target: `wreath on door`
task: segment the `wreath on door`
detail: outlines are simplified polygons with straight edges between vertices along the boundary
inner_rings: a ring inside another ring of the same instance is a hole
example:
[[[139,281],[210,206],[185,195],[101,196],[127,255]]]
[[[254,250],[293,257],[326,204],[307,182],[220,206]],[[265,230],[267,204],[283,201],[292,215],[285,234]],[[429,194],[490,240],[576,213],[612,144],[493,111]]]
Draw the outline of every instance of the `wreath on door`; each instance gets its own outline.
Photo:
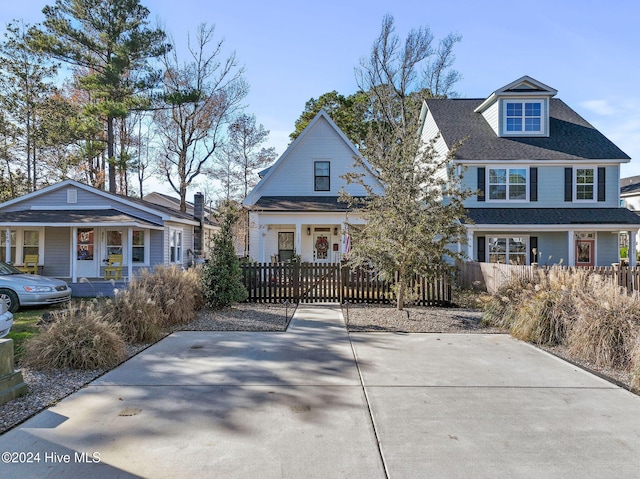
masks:
[[[318,237],[315,245],[315,249],[316,249],[318,253],[325,253],[329,250],[329,245],[327,237],[321,236],[319,237]]]

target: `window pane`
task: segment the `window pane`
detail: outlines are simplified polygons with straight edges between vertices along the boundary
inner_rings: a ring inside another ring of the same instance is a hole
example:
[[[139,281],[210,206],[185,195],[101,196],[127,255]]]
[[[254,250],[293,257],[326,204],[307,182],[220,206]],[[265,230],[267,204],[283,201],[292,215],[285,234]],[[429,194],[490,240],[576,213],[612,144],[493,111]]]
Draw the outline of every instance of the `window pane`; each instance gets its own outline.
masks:
[[[520,237],[516,237],[514,238],[509,238],[509,252],[512,253],[525,253],[526,251],[526,243],[524,238]]]
[[[512,184],[516,183],[517,184],[526,184],[526,174],[527,170],[525,169],[510,169],[509,172],[509,182]]]
[[[507,115],[510,116],[522,116],[522,104],[520,103],[507,103]]]
[[[506,169],[490,169],[489,172],[489,182],[492,184],[506,184]]]
[[[509,199],[514,200],[526,200],[526,185],[511,185],[509,189]]]
[[[594,198],[593,193],[593,186],[591,185],[577,185],[576,189],[576,193],[577,199],[582,200],[591,200]]]
[[[144,246],[144,231],[140,230],[134,230],[133,233],[132,237],[133,245],[138,246]]]
[[[506,262],[506,255],[504,254],[491,254],[490,252],[489,258],[489,262],[492,263],[500,263],[505,264]]]
[[[506,186],[504,185],[490,185],[489,190],[489,198],[491,199],[502,200],[506,199]]]
[[[6,254],[6,230],[2,230],[0,238],[0,261],[12,263],[15,263],[16,247],[16,234],[15,230],[10,230],[10,257],[7,261]]]
[[[594,182],[594,170],[592,169],[578,169],[576,174],[577,182],[577,183],[588,184],[593,184]]]
[[[539,103],[526,103],[525,106],[525,116],[541,116],[541,104]]]
[[[31,231],[25,230],[24,233],[24,245],[27,246],[37,246],[39,242],[38,240],[39,236],[39,231]]]
[[[135,263],[143,263],[144,261],[144,247],[134,246],[132,249],[132,261]]]
[[[525,265],[526,263],[526,255],[524,254],[510,254],[509,257],[509,264]]]
[[[489,249],[490,253],[499,253],[506,252],[506,238],[489,238]]]
[[[278,235],[278,250],[293,250],[294,238],[294,232],[280,232]]]
[[[316,177],[315,180],[315,190],[318,191],[329,191],[329,177]]]
[[[520,118],[507,118],[507,131],[522,131],[522,119]]]
[[[329,176],[329,167],[330,163],[328,162],[315,162],[315,175],[320,176]]]
[[[541,123],[540,118],[525,118],[525,131],[540,131],[541,129]]]

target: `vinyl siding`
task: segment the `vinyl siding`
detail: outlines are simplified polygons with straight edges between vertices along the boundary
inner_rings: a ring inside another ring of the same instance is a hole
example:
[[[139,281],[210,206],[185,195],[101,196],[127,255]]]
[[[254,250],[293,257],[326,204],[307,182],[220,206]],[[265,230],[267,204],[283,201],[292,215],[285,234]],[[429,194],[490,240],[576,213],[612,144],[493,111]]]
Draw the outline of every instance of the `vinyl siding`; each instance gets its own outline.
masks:
[[[44,269],[43,274],[47,276],[60,277],[69,277],[71,264],[70,252],[71,246],[71,229],[67,227],[45,227],[44,258]]]
[[[596,256],[597,266],[611,266],[612,263],[619,263],[618,236],[619,235],[608,232],[597,232],[596,237]]]
[[[482,114],[485,119],[494,131],[497,136],[499,136],[499,101],[495,101],[490,107],[485,110]]]
[[[568,257],[567,238],[567,233],[563,232],[544,232],[546,233],[531,234],[538,237],[538,263],[542,265],[567,264]]]
[[[340,177],[349,172],[354,172],[354,164],[353,151],[324,118],[320,118],[305,135],[301,142],[296,145],[273,171],[259,190],[259,196],[336,196],[340,190],[344,186],[347,192],[354,195],[364,195],[364,189],[358,185],[346,185],[346,181]],[[330,161],[330,191],[314,191],[314,161]]]
[[[605,167],[606,173],[606,202],[586,202],[574,201],[570,203],[564,201],[564,165],[545,166],[532,162],[529,166],[538,166],[538,201],[534,202],[502,201],[490,201],[487,196],[487,202],[478,202],[476,194],[464,201],[465,207],[476,208],[480,207],[487,208],[497,207],[524,208],[574,207],[578,208],[619,207],[618,181],[619,171],[619,165],[610,165]],[[468,166],[463,179],[463,187],[468,188],[474,191],[477,189],[477,166]],[[505,162],[504,167],[516,167],[520,165],[509,165]],[[589,165],[589,167],[597,168],[597,165]],[[597,193],[597,183],[593,192]],[[487,166],[495,166],[495,163]]]

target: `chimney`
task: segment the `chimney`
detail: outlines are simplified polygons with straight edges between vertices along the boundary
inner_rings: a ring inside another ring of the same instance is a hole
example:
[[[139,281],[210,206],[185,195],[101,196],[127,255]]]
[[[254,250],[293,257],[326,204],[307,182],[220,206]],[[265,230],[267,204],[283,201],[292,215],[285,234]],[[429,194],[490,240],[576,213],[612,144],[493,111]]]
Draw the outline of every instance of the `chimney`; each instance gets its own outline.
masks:
[[[195,219],[199,222],[199,225],[194,228],[194,251],[196,258],[201,258],[203,255],[203,234],[204,212],[204,196],[201,192],[197,192],[194,196],[194,215]]]

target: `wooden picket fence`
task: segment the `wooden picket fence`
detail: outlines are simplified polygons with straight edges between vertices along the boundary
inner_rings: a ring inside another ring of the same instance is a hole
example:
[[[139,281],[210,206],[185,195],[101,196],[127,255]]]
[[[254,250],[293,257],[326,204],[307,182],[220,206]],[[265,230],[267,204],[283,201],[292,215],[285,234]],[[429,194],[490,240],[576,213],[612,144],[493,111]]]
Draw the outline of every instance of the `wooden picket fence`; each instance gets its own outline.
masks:
[[[371,303],[388,303],[395,300],[392,290],[395,281],[384,281],[376,271],[359,268],[351,268],[342,264],[302,263],[292,262],[290,263],[250,263],[242,264],[244,283],[248,293],[248,302],[280,303],[287,301],[294,303],[330,302]],[[452,302],[452,287],[447,275],[443,273],[438,278],[430,279],[415,277],[409,286],[416,294],[415,304],[430,306],[446,306]]]
[[[468,262],[459,262],[457,270],[457,284],[462,288],[471,288],[482,289],[492,294],[499,290],[502,286],[518,279],[532,278],[537,268],[547,270],[552,266],[530,266],[492,263]],[[640,291],[640,267],[610,266],[579,267],[580,270],[600,275],[613,281],[630,291]],[[574,270],[578,267],[558,266],[553,266],[565,270]]]

